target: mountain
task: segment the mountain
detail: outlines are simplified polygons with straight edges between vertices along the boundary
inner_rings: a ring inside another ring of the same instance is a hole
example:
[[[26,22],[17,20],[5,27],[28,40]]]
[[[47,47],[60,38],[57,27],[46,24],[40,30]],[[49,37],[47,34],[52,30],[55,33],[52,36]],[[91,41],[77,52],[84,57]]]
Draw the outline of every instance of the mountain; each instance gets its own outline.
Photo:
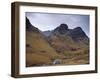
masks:
[[[80,64],[85,63],[89,63],[89,39],[87,35],[85,33],[81,28],[82,27],[77,27],[73,29],[69,29],[67,24],[60,24],[57,28],[52,31],[49,36],[46,36],[45,33],[44,34],[47,38],[47,39],[49,43],[56,51],[57,52],[61,55],[63,55],[63,59],[64,58],[66,59],[64,63],[67,64],[69,63],[70,65],[73,61],[73,64],[77,64],[82,63]],[[71,60],[70,61],[70,62],[67,61]]]
[[[55,29],[54,30],[53,32],[57,33],[57,32],[61,34],[65,34],[69,29],[68,30],[68,25],[66,24],[62,24]]]
[[[81,28],[82,27],[76,27],[76,28],[70,31],[69,36],[71,36],[71,38],[75,41],[82,41],[86,44],[90,43],[89,42],[89,39],[87,35],[85,33]]]
[[[60,35],[58,34],[62,35],[66,35],[69,36],[75,41],[77,41],[85,39],[86,39],[88,43],[89,39],[88,37],[82,29],[81,27],[77,27],[73,29],[68,29],[68,25],[66,24],[61,24],[61,25],[57,27],[57,28],[52,31],[44,31],[43,34],[48,37],[48,36],[55,35]]]
[[[28,67],[33,66],[37,66],[48,65],[52,64],[52,60],[56,60],[54,59],[59,58],[59,54],[51,47],[43,35],[40,30],[31,24],[28,18],[26,18],[26,66]]]
[[[48,30],[49,31],[44,31],[43,33],[47,38],[50,34],[51,36],[52,31]]]
[[[61,24],[53,30],[51,31],[45,31],[43,32],[30,23],[29,19],[27,17],[26,20],[26,67],[37,66],[55,65],[70,65],[79,64],[77,65],[82,64],[88,64],[89,62],[89,39],[87,35],[85,33],[81,28],[82,27],[77,27],[73,29],[69,29],[68,25],[63,23],[64,24]]]
[[[26,18],[26,31],[36,32],[40,32],[39,29],[32,25],[27,17]]]

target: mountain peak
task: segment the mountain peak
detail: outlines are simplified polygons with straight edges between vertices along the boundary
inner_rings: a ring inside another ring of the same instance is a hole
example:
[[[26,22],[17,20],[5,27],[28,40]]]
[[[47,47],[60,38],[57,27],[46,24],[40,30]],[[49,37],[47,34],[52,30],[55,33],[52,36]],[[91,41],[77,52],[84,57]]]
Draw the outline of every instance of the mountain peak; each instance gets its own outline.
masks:
[[[63,23],[64,24],[59,24],[61,25],[57,28],[56,29],[64,30],[68,30],[68,25]]]
[[[39,32],[38,28],[34,27],[30,22],[28,18],[26,16],[26,30],[28,31]]]
[[[77,31],[82,31],[82,28],[81,27],[77,27],[73,29]]]
[[[68,25],[63,23],[63,25],[62,23],[59,27],[63,29],[67,29],[66,30],[68,29]]]
[[[59,33],[64,34],[67,30],[68,32],[68,25],[63,23],[64,24],[60,24],[54,31],[55,32],[61,32]]]
[[[82,29],[81,27],[77,27],[75,28],[70,32],[70,36],[75,40],[86,38],[88,39],[87,35],[85,33]]]
[[[85,34],[81,27],[77,27],[73,29],[73,33],[74,32],[78,34]]]

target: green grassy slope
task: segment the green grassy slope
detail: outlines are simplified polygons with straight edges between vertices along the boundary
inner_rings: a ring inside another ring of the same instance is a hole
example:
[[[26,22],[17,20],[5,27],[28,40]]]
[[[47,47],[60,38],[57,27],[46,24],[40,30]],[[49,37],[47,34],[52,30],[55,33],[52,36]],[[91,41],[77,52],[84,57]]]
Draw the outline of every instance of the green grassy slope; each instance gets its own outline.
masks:
[[[26,51],[27,55],[26,56],[26,66],[28,66],[37,65],[35,66],[46,64],[44,65],[49,65],[53,62],[51,61],[57,58],[59,58],[59,56],[53,48],[51,47],[50,46],[48,43],[40,33],[38,33],[26,31],[26,46],[27,44]]]

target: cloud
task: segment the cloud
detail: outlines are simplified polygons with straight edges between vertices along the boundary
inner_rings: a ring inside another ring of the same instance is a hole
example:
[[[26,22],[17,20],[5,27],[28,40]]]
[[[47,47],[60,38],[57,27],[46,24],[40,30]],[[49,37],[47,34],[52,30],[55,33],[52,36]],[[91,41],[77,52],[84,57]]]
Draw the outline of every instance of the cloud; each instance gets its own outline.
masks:
[[[82,28],[89,37],[89,15],[83,15],[69,14],[60,14],[46,13],[38,13],[30,12],[26,12],[26,17],[28,17],[32,25],[33,25],[41,30],[41,31],[52,30],[59,26],[60,24],[65,23],[69,26],[69,28],[73,29],[74,28],[78,26]]]

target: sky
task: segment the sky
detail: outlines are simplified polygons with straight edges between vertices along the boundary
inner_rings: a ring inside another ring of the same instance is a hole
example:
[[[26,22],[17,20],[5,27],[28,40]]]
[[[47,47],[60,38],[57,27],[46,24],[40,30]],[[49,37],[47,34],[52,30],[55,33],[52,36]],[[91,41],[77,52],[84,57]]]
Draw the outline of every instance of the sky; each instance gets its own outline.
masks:
[[[88,37],[89,35],[89,24],[90,20],[89,15],[85,15],[73,14],[65,14],[51,13],[40,13],[30,12],[26,12],[26,16],[30,21],[32,25],[33,25],[42,31],[53,30],[61,24],[64,23],[68,25],[69,29],[73,29],[77,27],[81,27],[84,32],[85,32]]]

